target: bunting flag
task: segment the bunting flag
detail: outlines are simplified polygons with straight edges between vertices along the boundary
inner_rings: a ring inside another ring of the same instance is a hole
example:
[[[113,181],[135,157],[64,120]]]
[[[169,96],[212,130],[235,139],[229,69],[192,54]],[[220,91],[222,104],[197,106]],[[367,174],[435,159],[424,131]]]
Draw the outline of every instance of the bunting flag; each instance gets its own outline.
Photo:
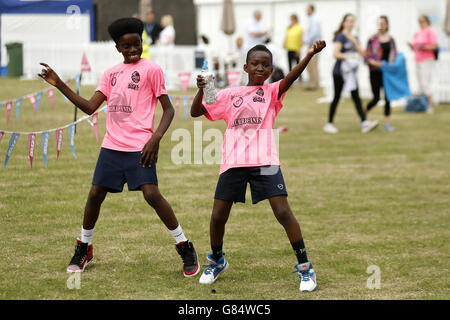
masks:
[[[74,147],[75,129],[75,125],[73,122],[69,127],[68,129],[69,133],[69,138],[71,150],[74,157],[77,158],[76,154],[75,153]]]
[[[56,134],[57,153],[57,158],[59,158],[59,156],[61,149],[62,144],[63,130],[64,129],[61,128],[57,129],[55,134]]]
[[[36,102],[37,104],[36,97],[33,95],[35,94],[31,94],[27,96],[33,107],[34,115],[36,115],[37,111],[37,106]]]
[[[179,116],[180,99],[180,98],[181,97],[177,96],[175,98],[175,104],[176,114]]]
[[[81,72],[90,72],[91,70],[91,68],[86,55],[85,52],[83,52],[81,64]]]
[[[188,118],[188,97],[184,96],[183,98],[184,108],[185,120],[189,119]]]
[[[234,70],[230,70],[226,72],[226,74],[227,80],[230,87],[234,87],[239,85],[240,73],[240,71]]]
[[[1,110],[2,103],[0,101],[0,108]]]
[[[77,75],[76,75],[75,79],[77,88],[77,94],[79,95],[81,91],[81,74]]]
[[[32,169],[33,162],[34,156],[35,144],[36,138],[36,134],[34,133],[32,133],[28,135],[28,142],[29,150],[30,168]]]
[[[189,106],[193,106],[192,105],[194,98],[195,97],[191,96],[189,98]]]
[[[6,120],[7,124],[9,122],[10,116],[12,105],[12,101],[9,101],[7,102],[6,103],[7,116]]]
[[[98,135],[98,113],[96,113],[92,115],[92,123],[95,135],[97,142],[97,143],[99,142]]]
[[[49,132],[47,131],[42,133],[42,150],[45,167],[46,169],[47,167],[47,156],[48,148]]]
[[[13,133],[9,141],[9,145],[7,151],[5,159],[4,166],[6,168],[7,163],[12,154],[14,148],[17,143],[18,139],[19,139],[20,135],[19,133]]]
[[[41,91],[37,93],[36,96],[36,112],[40,111],[39,110],[39,106],[43,95],[43,92]]]
[[[19,118],[20,106],[21,106],[22,98],[18,98],[16,101],[16,120],[20,119]]]
[[[49,88],[47,91],[50,102],[52,109],[54,109],[54,103],[55,105],[54,98],[54,90],[53,88]]]
[[[178,77],[181,84],[182,90],[183,92],[187,92],[188,87],[191,76],[191,73],[189,72],[180,72],[182,73],[178,73]]]
[[[5,133],[3,132],[5,131],[0,131],[0,143]]]

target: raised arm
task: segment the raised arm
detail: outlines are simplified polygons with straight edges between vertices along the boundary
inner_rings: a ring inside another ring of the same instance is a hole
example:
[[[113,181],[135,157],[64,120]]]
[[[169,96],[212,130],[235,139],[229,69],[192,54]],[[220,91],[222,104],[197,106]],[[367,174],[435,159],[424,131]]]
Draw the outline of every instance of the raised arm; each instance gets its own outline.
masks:
[[[106,99],[106,97],[102,92],[96,91],[90,100],[85,99],[77,94],[69,87],[63,82],[57,74],[51,67],[44,63],[39,63],[45,67],[38,76],[45,80],[48,83],[55,87],[63,93],[73,104],[84,112],[89,115],[93,114],[101,105]]]
[[[295,66],[286,76],[283,80],[281,80],[279,89],[278,98],[280,98],[290,87],[293,83],[300,75],[304,70],[313,56],[318,53],[322,51],[322,49],[326,47],[325,41],[321,40],[315,42],[310,48],[305,58],[300,61],[300,63]]]
[[[192,117],[198,117],[203,115],[208,112],[207,111],[203,105],[202,103],[203,97],[203,88],[205,88],[206,84],[206,80],[201,75],[197,75],[197,86],[199,89],[196,95],[193,100],[191,107],[191,112],[190,112]]]

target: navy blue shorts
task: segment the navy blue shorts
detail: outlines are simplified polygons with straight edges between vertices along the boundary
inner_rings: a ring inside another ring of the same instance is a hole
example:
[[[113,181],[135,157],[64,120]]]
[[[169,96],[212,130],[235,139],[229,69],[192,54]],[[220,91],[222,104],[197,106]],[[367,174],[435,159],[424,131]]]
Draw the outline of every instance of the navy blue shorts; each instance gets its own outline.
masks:
[[[229,201],[245,203],[245,198],[247,186],[250,182],[250,186],[252,198],[252,203],[255,204],[263,200],[276,196],[288,196],[284,180],[284,179],[279,166],[262,166],[260,167],[247,167],[231,168],[221,174],[218,181],[215,194],[215,199],[219,199]]]
[[[129,191],[133,191],[140,190],[142,185],[147,184],[158,185],[155,163],[150,167],[143,168],[139,162],[141,157],[141,152],[125,152],[102,148],[101,148],[94,174],[92,184],[104,187],[110,192],[122,192],[124,184],[127,183]]]

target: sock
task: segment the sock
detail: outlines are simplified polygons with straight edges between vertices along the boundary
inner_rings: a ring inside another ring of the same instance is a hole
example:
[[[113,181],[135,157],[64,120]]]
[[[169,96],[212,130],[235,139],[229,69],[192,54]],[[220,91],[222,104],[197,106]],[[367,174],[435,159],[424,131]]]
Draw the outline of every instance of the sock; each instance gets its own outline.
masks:
[[[176,242],[176,244],[179,244],[188,240],[185,236],[183,231],[180,225],[179,224],[177,228],[173,230],[169,230],[169,231],[174,238]]]
[[[307,256],[306,254],[306,250],[303,239],[300,240],[292,243],[291,244],[297,258],[299,264],[302,263],[308,262]]]
[[[223,244],[218,245],[220,246],[215,246],[211,245],[213,259],[216,261],[218,261],[222,256],[222,250]]]
[[[81,241],[85,243],[92,243],[92,241],[94,230],[95,228],[88,230],[87,230],[82,227],[81,232]]]

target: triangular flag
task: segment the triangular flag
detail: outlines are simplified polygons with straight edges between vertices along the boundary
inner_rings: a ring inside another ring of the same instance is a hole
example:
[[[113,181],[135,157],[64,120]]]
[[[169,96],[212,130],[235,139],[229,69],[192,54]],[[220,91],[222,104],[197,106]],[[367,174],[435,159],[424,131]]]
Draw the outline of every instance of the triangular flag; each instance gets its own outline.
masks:
[[[79,95],[81,91],[81,75],[79,74],[80,75],[76,75],[75,79],[77,88],[77,94]]]
[[[52,109],[54,109],[54,90],[53,88],[49,88],[47,91],[50,102]]]
[[[83,52],[81,64],[81,72],[90,72],[91,70],[91,68],[86,55],[85,52]]]
[[[234,87],[239,85],[240,71],[236,70],[230,70],[226,72],[227,79],[228,81],[229,87]]]
[[[9,145],[7,151],[5,159],[4,166],[6,168],[7,163],[11,156],[14,148],[20,136],[20,133],[13,133],[9,141]]]
[[[69,133],[69,138],[71,150],[74,157],[77,158],[77,157],[74,150],[74,146],[75,130],[75,125],[74,123],[70,125],[68,129]]]
[[[183,98],[184,106],[185,120],[189,119],[188,118],[188,97],[184,96]]]
[[[0,131],[0,143],[4,135],[4,131]]]
[[[43,95],[43,92],[41,91],[37,93],[36,96],[36,112],[40,111],[39,110],[39,106]]]
[[[22,98],[18,98],[17,100],[16,98],[16,119],[19,120],[19,116],[20,108],[22,100]]]
[[[42,148],[43,156],[45,167],[46,169],[47,167],[47,154],[48,150],[49,132],[47,131],[42,133]]]
[[[61,149],[62,144],[63,130],[62,128],[58,129],[57,129],[55,133],[56,135],[57,153],[57,158],[59,158],[59,156]]]
[[[177,96],[175,98],[175,103],[176,113],[179,118],[179,116],[180,98],[181,97]]]
[[[7,124],[9,122],[10,116],[12,105],[12,101],[9,101],[7,102],[6,103],[7,116],[6,120]]]
[[[1,110],[2,103],[0,101],[0,108]]]
[[[189,72],[180,72],[182,73],[178,73],[178,77],[181,84],[181,85],[183,92],[187,92],[188,87],[191,76],[191,73]]]
[[[64,98],[66,102],[67,103],[69,103],[70,102],[68,98],[60,91],[59,91]],[[69,79],[65,81],[65,83],[69,88],[70,86],[70,84],[71,80]]]
[[[92,116],[92,122],[95,135],[97,142],[99,142],[98,135],[98,113],[94,113]]]
[[[27,96],[29,100],[32,104],[34,113],[35,116],[37,112],[37,109],[36,98],[34,94],[31,94]]]
[[[32,168],[34,156],[35,144],[36,138],[36,134],[34,133],[32,133],[28,135],[29,154],[30,164],[31,170]]]

